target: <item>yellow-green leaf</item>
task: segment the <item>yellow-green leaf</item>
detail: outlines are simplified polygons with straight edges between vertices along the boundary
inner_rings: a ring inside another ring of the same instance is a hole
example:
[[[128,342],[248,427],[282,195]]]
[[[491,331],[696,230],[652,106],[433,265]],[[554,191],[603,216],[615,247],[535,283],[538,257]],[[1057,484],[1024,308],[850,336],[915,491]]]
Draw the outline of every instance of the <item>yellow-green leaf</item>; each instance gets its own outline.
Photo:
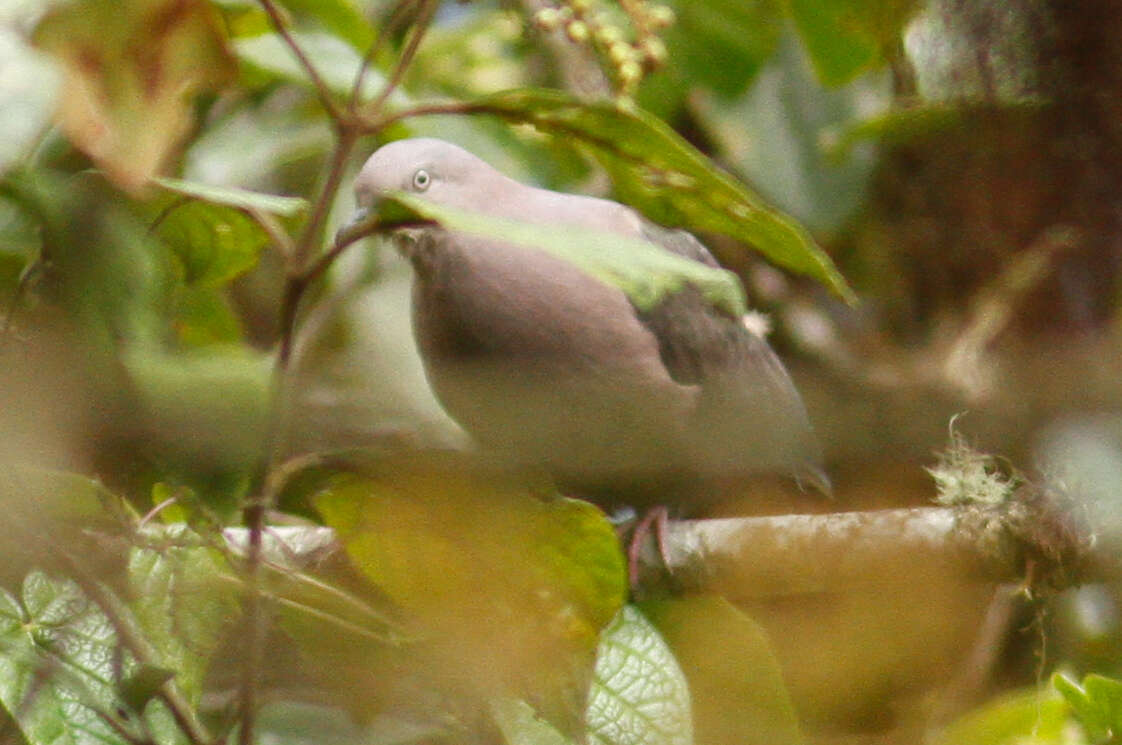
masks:
[[[557,90],[518,89],[488,96],[466,104],[458,110],[495,115],[510,121],[532,124],[538,129],[585,145],[607,169],[621,198],[661,225],[724,234],[753,246],[774,263],[820,281],[849,302],[855,302],[856,297],[827,254],[816,243],[808,231],[791,218],[771,206],[749,188],[722,171],[657,117],[633,107],[607,102],[585,103]]]
[[[233,75],[233,61],[225,47],[213,9],[203,0],[79,0],[52,11],[41,24],[36,34],[37,43],[61,61],[65,76],[59,118],[63,128],[75,145],[90,155],[117,185],[136,191],[161,170],[189,130],[192,120],[192,99],[195,94],[221,86]]]

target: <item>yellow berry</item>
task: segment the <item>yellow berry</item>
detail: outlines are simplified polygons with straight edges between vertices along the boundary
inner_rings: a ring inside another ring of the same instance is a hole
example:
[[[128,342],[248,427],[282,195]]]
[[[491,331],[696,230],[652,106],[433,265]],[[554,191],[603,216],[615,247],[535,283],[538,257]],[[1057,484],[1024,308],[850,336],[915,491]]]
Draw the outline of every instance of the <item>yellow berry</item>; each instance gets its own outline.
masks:
[[[589,36],[589,31],[588,26],[584,21],[575,20],[567,24],[566,28],[566,32],[570,40],[576,43],[582,43],[588,40]]]
[[[559,10],[555,8],[543,8],[536,12],[533,19],[536,26],[544,31],[554,31],[559,28],[562,22],[562,16]]]
[[[604,25],[597,28],[594,35],[597,42],[606,46],[610,46],[622,40],[622,33],[618,27],[613,25]]]
[[[640,51],[645,60],[651,64],[656,66],[661,64],[666,60],[667,54],[667,50],[665,45],[662,40],[656,37],[649,37],[644,39],[640,47]]]
[[[638,82],[642,75],[642,70],[639,64],[633,60],[629,60],[619,65],[617,73],[622,83],[626,86],[631,86]]]
[[[632,46],[622,41],[618,41],[610,45],[608,51],[608,55],[612,62],[617,66],[621,66],[626,62],[634,59],[635,53]]]
[[[674,11],[668,6],[659,5],[649,6],[647,13],[648,22],[655,28],[665,28],[673,25],[676,19]]]

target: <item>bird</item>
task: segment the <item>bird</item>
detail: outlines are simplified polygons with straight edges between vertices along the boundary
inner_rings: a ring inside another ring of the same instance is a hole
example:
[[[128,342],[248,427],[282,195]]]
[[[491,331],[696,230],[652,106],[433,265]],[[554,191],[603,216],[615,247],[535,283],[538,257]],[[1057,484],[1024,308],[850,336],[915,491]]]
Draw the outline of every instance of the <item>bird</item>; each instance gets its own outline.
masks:
[[[820,449],[801,398],[784,366],[765,339],[689,284],[649,307],[639,308],[621,289],[534,245],[455,231],[436,224],[414,224],[394,231],[398,248],[413,266],[412,313],[415,338],[429,383],[439,402],[480,448],[514,467],[545,470],[562,490],[608,509],[670,507],[683,516],[696,514],[718,497],[718,485],[740,476],[781,473],[828,491]],[[459,146],[436,138],[406,138],[385,144],[371,154],[354,180],[359,221],[389,192],[406,192],[442,206],[523,223],[562,236],[567,229],[591,230],[642,240],[659,249],[716,269],[720,265],[700,241],[687,231],[657,226],[626,205],[603,198],[557,192],[518,182]]]

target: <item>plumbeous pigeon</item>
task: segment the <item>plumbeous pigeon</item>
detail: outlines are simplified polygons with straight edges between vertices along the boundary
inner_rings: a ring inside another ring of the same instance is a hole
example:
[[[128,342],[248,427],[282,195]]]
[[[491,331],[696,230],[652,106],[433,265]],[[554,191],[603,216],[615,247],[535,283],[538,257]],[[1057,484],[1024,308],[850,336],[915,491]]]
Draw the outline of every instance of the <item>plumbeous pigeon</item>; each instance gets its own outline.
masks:
[[[399,246],[414,266],[413,307],[414,332],[430,385],[446,410],[483,448],[517,465],[547,469],[562,488],[606,506],[672,505],[685,512],[707,499],[702,486],[752,474],[784,472],[820,485],[828,484],[818,465],[818,449],[801,400],[781,362],[767,344],[737,319],[711,305],[690,285],[645,312],[637,309],[622,290],[601,281],[568,262],[533,246],[460,233],[432,225],[398,230]],[[462,148],[438,139],[420,138],[391,142],[370,156],[355,181],[359,210],[370,209],[387,189],[414,193],[440,205],[530,224],[561,234],[570,226],[640,238],[665,250],[714,267],[719,266],[704,246],[689,233],[655,226],[630,208],[612,201],[545,190],[516,182]]]

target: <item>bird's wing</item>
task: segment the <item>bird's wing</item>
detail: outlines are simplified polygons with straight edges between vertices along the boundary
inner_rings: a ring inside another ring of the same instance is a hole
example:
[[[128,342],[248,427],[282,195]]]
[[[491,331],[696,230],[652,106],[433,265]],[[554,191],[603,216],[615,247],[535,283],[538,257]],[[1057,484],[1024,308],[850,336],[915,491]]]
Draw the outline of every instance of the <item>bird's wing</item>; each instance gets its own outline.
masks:
[[[751,468],[769,468],[785,465],[816,486],[825,480],[818,465],[819,449],[801,398],[781,361],[764,339],[746,328],[741,319],[727,315],[708,302],[696,288],[686,287],[650,310],[637,314],[656,338],[663,363],[673,378],[682,384],[697,385],[701,391],[697,413],[700,447],[718,468],[742,463]],[[703,244],[687,231],[672,230],[644,222],[642,237],[673,253],[713,267],[720,266]]]

